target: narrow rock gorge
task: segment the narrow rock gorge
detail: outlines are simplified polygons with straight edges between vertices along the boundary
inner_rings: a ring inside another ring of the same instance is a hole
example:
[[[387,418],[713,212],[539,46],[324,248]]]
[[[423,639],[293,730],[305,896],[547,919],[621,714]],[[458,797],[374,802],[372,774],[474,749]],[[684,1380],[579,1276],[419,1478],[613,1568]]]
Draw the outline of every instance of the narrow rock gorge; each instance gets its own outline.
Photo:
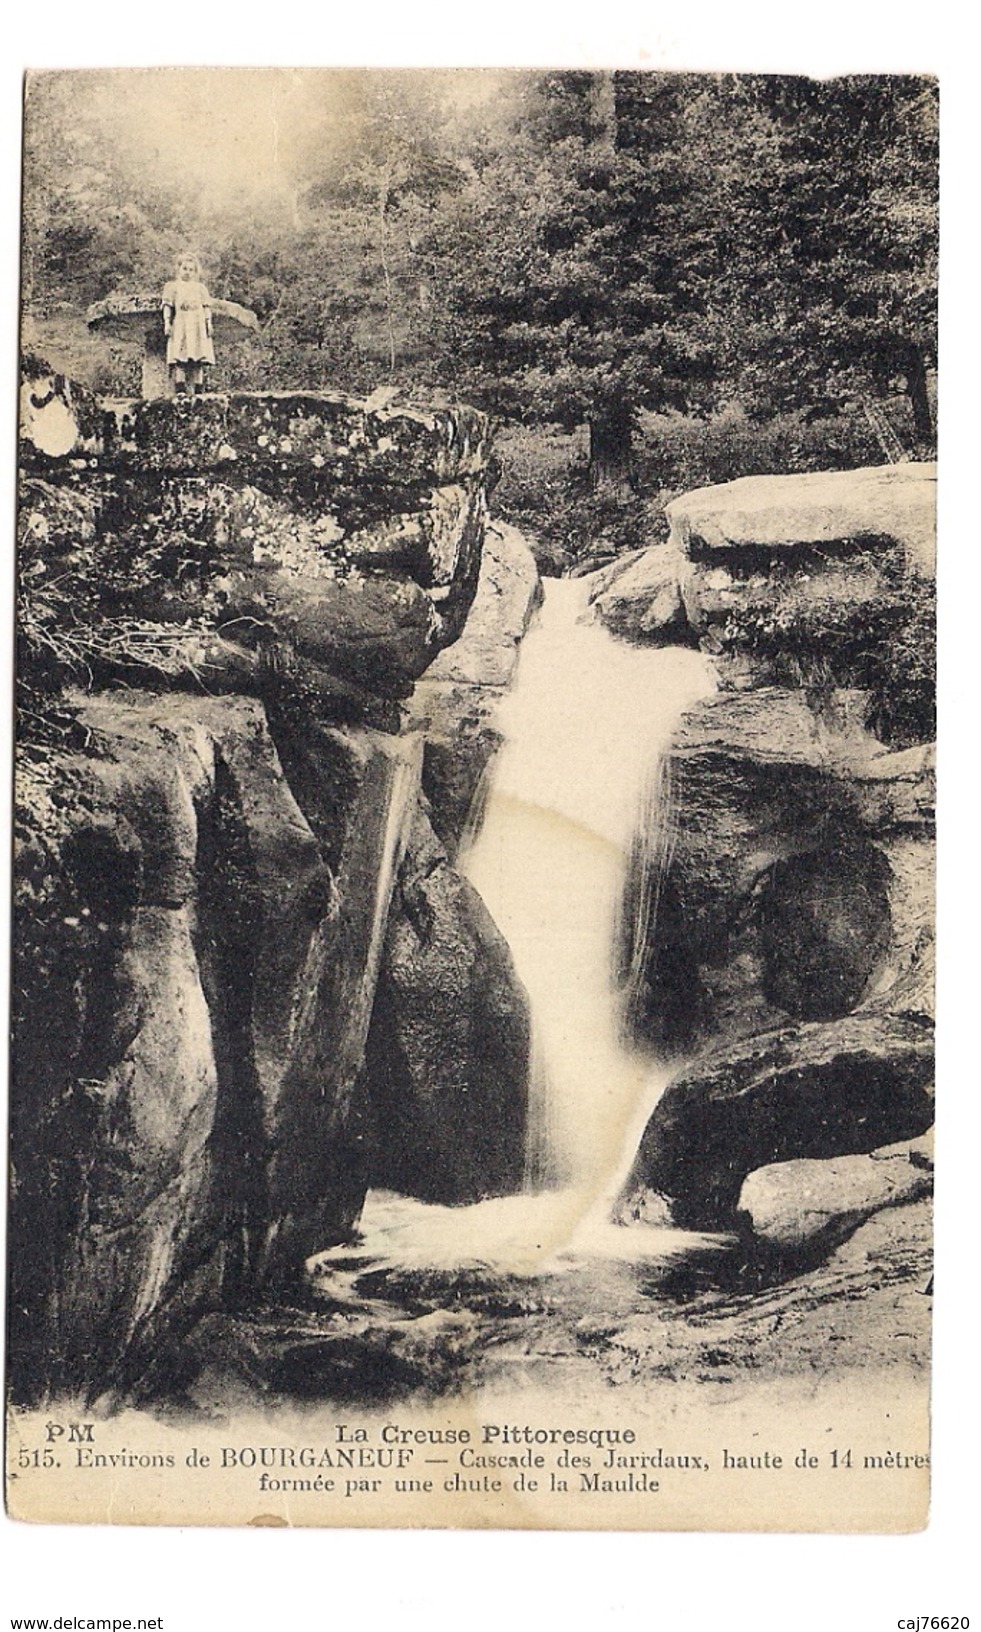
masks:
[[[457,1267],[422,1283],[370,1244],[404,1228],[402,1197],[451,1235],[464,1207],[505,1240],[537,1202],[534,1251],[566,1228],[561,1191],[521,1197],[535,1148],[536,1022],[515,956],[474,882],[473,850],[520,648],[543,597],[533,555],[517,532],[488,518],[495,469],[488,419],[467,407],[373,406],[334,394],[277,392],[138,401],[100,400],[29,358],[22,388],[20,523],[20,738],[16,806],[11,1375],[20,1404],[64,1394],[115,1401],[166,1397],[215,1367],[287,1392],[362,1397],[458,1375],[463,1351],[491,1368],[528,1349],[551,1307],[524,1277],[516,1293],[491,1246],[462,1289]],[[616,1001],[596,973],[605,1051],[585,1145],[600,1150],[616,1072],[631,1091],[615,1113],[627,1131],[642,1112],[623,1170],[591,1176],[594,1233],[611,1263],[643,1225],[712,1233],[704,1270],[650,1269],[660,1335],[644,1326],[647,1292],[619,1287],[606,1325],[577,1307],[550,1340],[614,1381],[672,1329],[676,1365],[702,1364],[691,1300],[713,1274],[733,1353],[751,1347],[756,1306],[725,1302],[730,1283],[808,1308],[875,1293],[856,1267],[885,1207],[897,1219],[882,1285],[926,1279],[932,1109],[932,466],[904,465],[818,476],[753,478],[685,495],[669,505],[670,539],[589,575],[537,642],[539,666],[562,654],[567,759],[597,725],[574,714],[602,694],[610,721],[640,712],[627,835],[553,806],[578,831],[584,910],[599,896],[618,927]],[[538,834],[540,865],[520,894],[548,893],[549,801],[524,804],[514,784],[504,794]],[[584,784],[627,786],[617,738],[606,728]],[[591,659],[606,688],[578,688],[577,638],[603,636]],[[641,648],[674,648],[651,679]],[[564,1000],[582,1009],[593,975]]]

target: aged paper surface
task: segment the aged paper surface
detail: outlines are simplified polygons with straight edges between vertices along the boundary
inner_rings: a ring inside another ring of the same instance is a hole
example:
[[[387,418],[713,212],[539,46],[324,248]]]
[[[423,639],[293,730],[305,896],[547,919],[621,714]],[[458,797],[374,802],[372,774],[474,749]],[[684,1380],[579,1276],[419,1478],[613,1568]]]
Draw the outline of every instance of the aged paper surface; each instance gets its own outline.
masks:
[[[20,644],[8,1450],[9,1511],[41,1522],[892,1531],[922,1527],[927,1507],[931,1040],[934,85],[877,75],[821,92],[799,81],[636,74],[404,75],[183,71],[33,75],[27,97],[20,524]]]

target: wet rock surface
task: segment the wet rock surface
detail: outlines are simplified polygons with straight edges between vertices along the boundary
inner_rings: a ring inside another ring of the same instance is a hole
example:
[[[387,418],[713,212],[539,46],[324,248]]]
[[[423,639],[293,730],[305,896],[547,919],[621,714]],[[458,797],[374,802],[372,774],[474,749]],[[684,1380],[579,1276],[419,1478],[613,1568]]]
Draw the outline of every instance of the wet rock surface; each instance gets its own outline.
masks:
[[[806,1263],[723,1239],[693,1251],[689,1236],[651,1262],[625,1258],[572,1264],[532,1278],[503,1273],[484,1263],[439,1270],[375,1261],[356,1247],[316,1267],[306,1307],[272,1309],[254,1316],[213,1316],[195,1332],[185,1350],[183,1401],[212,1416],[273,1397],[346,1401],[362,1387],[374,1402],[425,1401],[487,1389],[513,1400],[516,1390],[637,1390],[650,1402],[664,1386],[674,1403],[680,1387],[692,1387],[702,1410],[719,1400],[769,1398],[782,1383],[812,1386],[829,1369],[867,1379],[873,1370],[905,1379],[927,1375],[930,1343],[931,1207],[927,1197],[892,1206],[857,1223],[849,1237]]]
[[[417,815],[399,876],[380,973],[367,1048],[366,1070],[374,1127],[370,1183],[431,1201],[461,1203],[520,1189],[523,1174],[530,1058],[530,1018],[527,999],[514,970],[510,951],[475,889],[453,870],[424,813]]]
[[[729,1228],[732,1224],[742,1183],[754,1169],[800,1157],[832,1157],[920,1136],[932,1125],[932,1038],[929,1028],[901,1017],[859,1013],[835,1022],[810,1024],[757,1035],[699,1057],[675,1078],[656,1107],[642,1138],[627,1193],[645,1185],[671,1198],[674,1221],[687,1228]]]
[[[789,1272],[745,1261],[727,1286],[706,1286],[704,1278],[690,1272],[675,1281],[677,1302],[666,1320],[661,1310],[648,1308],[592,1337],[592,1349],[612,1382],[654,1387],[658,1381],[707,1383],[733,1397],[749,1395],[757,1378],[771,1398],[781,1380],[826,1374],[831,1367],[840,1376],[868,1377],[872,1369],[904,1376],[925,1374],[929,1365],[931,1306],[929,1288],[932,1265],[930,1201],[925,1199],[872,1216],[817,1266]]]
[[[516,529],[494,521],[486,532],[480,575],[474,601],[459,639],[436,657],[416,687],[410,707],[411,717],[427,735],[423,781],[430,804],[433,824],[442,840],[454,854],[472,811],[482,777],[501,742],[493,717],[514,674],[520,645],[541,599],[541,585],[533,553]]]
[[[369,1304],[363,1311],[334,1320],[303,1309],[275,1308],[253,1316],[211,1315],[196,1327],[179,1358],[176,1375],[167,1374],[166,1393],[184,1385],[188,1405],[223,1410],[230,1398],[356,1401],[361,1406],[448,1391],[466,1369],[468,1341],[473,1338],[474,1322],[462,1311],[438,1310],[415,1316]],[[159,1382],[151,1370],[142,1384],[143,1397],[152,1400]]]

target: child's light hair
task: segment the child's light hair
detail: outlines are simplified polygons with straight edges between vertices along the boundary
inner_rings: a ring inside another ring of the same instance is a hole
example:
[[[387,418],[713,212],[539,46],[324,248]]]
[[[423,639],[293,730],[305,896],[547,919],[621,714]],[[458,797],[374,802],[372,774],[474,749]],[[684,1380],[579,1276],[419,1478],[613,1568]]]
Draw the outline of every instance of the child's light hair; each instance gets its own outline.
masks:
[[[195,250],[187,248],[181,251],[176,257],[174,265],[175,273],[179,274],[182,266],[188,262],[192,263],[195,271],[196,277],[200,279],[202,270],[200,257]]]

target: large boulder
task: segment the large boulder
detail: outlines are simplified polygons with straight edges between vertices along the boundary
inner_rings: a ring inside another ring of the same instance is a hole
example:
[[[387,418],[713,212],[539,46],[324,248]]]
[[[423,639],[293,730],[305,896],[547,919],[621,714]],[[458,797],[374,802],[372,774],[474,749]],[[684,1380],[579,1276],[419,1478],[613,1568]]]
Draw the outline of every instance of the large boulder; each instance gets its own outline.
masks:
[[[670,542],[686,556],[719,555],[741,550],[799,552],[803,546],[854,548],[857,544],[892,542],[901,546],[911,569],[925,575],[933,572],[935,555],[936,464],[903,463],[854,470],[779,476],[751,476],[690,492],[670,502],[665,511],[670,525]]]
[[[407,493],[481,474],[490,453],[490,423],[486,415],[466,407],[431,409],[410,405],[374,405],[336,393],[291,390],[257,393],[208,394],[200,398],[107,401],[102,428],[102,445],[117,463],[202,474],[210,470],[296,470],[332,494],[349,494],[352,507],[364,510],[376,488],[394,488]]]
[[[751,1037],[697,1058],[671,1083],[648,1121],[627,1188],[628,1197],[647,1187],[671,1199],[674,1220],[684,1227],[713,1229],[732,1226],[744,1180],[757,1169],[799,1158],[826,1158],[872,1151],[881,1146],[922,1136],[933,1123],[933,1042],[929,1028],[902,1016],[858,1013],[834,1022],[805,1024]]]
[[[35,766],[25,759],[18,778],[14,956],[18,982],[14,1016],[12,1327],[19,1357],[16,1387],[23,1395],[117,1380],[134,1349],[154,1341],[162,1311],[180,1299],[193,1271],[198,1299],[215,1302],[225,1279],[224,1256],[246,1227],[248,1164],[241,1159],[216,1183],[225,1154],[213,1139],[230,1085],[219,1064],[200,951],[196,880],[199,821],[215,831],[214,744],[192,727],[190,739],[151,726],[130,698],[118,733],[98,713],[85,725],[98,752],[54,754]]]
[[[460,637],[435,660],[426,677],[426,684],[472,685],[487,688],[503,688],[509,685],[517,662],[521,641],[542,594],[538,570],[531,549],[517,529],[494,520],[488,526],[476,593]]]
[[[659,645],[683,643],[691,638],[685,597],[692,574],[691,564],[678,549],[670,545],[659,545],[630,554],[592,575],[589,600],[595,615],[612,633],[635,642]]]
[[[416,817],[389,924],[368,1043],[367,1071],[374,1129],[371,1183],[432,1201],[458,1204],[521,1188],[527,1117],[530,1024],[527,998],[515,974],[510,952],[474,888],[453,870],[424,813]]]
[[[389,506],[373,529],[359,523],[347,532],[328,503],[313,509],[298,501],[282,471],[265,475],[272,494],[251,482],[240,488],[213,477],[116,473],[100,500],[96,522],[98,538],[118,557],[137,546],[159,569],[134,582],[129,597],[132,612],[168,624],[196,620],[262,656],[270,669],[280,654],[303,660],[369,694],[403,698],[440,649],[459,634],[476,587],[485,515],[484,493],[462,487],[436,488],[412,501],[420,507],[409,515],[397,509],[401,497],[389,493],[375,501]]]
[[[408,494],[482,475],[490,455],[490,423],[486,415],[462,405],[436,409],[411,405],[362,401],[332,392],[301,391],[210,393],[198,398],[99,399],[37,357],[22,358],[20,432],[23,462],[95,458],[107,465],[200,475],[216,472],[302,472],[310,486],[320,486],[329,494],[342,494],[358,514],[373,509],[378,489],[393,488]]]
[[[370,1177],[366,1129],[370,1112],[364,1066],[369,1029],[383,957],[390,905],[419,800],[422,742],[417,734],[397,739],[379,732],[314,729],[279,737],[278,748],[290,783],[336,879],[338,906],[336,937],[324,937],[307,965],[293,1009],[293,1028],[277,1098],[267,1106],[267,1225],[257,1272],[266,1291],[293,1291],[302,1280],[304,1263],[316,1250],[345,1238],[359,1212]]]
[[[813,699],[803,690],[764,688],[743,692],[722,692],[687,712],[663,767],[664,816],[644,838],[641,874],[659,907],[638,958],[643,972],[635,1001],[639,1025],[653,1041],[673,1049],[783,1026],[788,1020],[843,1017],[861,1004],[920,1015],[932,1013],[931,974],[934,768],[929,747],[890,754],[861,725],[862,696],[844,691]]]
[[[775,861],[761,877],[757,890],[763,989],[772,1002],[793,1015],[809,1019],[829,1018],[852,1011],[863,995],[890,942],[892,929],[889,892],[890,868],[883,852],[872,844],[838,843]]]
[[[756,1238],[782,1254],[798,1254],[829,1246],[846,1237],[871,1213],[918,1199],[932,1191],[933,1165],[930,1139],[886,1147],[869,1153],[821,1160],[798,1160],[771,1165],[752,1172],[743,1184],[738,1201],[739,1214],[745,1215]]]
[[[397,726],[397,718],[372,704],[398,704],[440,650],[459,636],[477,588],[490,468],[489,421],[475,410],[376,407],[331,393],[236,394],[99,403],[35,364],[25,382],[20,451],[26,500],[23,517],[25,622],[36,630],[47,616],[70,604],[73,640],[28,643],[25,659],[104,679],[136,677],[195,689],[246,690],[281,703],[287,688],[298,711],[315,699],[321,718]],[[80,522],[73,538],[68,511]]]
[[[637,844],[627,919],[635,924],[630,1021],[641,1040],[688,1060],[649,1119],[620,1211],[625,1218],[673,1219],[692,1228],[735,1228],[742,1210],[761,1240],[781,1251],[819,1250],[882,1204],[922,1193],[924,1176],[904,1158],[885,1166],[879,1147],[921,1136],[931,1124],[933,939],[934,757],[923,730],[931,634],[935,475],[933,466],[907,466],[789,478],[749,478],[686,495],[669,505],[670,542],[597,574],[593,601],[599,615],[633,641],[661,637],[661,625],[719,655],[720,692],[687,712],[661,767],[656,819]]]
[[[284,648],[367,690],[392,697],[409,696],[415,678],[423,672],[439,648],[438,626],[429,596],[406,576],[392,574],[381,580],[351,574],[327,579],[269,566],[258,573],[226,574],[223,581],[229,598],[224,627],[243,629],[245,645],[270,646],[269,631],[273,631],[273,649]]]
[[[910,464],[804,475],[748,477],[687,493],[667,505],[670,533],[667,544],[631,555],[594,575],[594,614],[616,633],[632,641],[695,643],[718,658],[725,684],[737,687],[774,683],[805,687],[862,688],[868,692],[867,711],[880,737],[899,745],[933,736],[934,557],[936,468],[930,464]]]

